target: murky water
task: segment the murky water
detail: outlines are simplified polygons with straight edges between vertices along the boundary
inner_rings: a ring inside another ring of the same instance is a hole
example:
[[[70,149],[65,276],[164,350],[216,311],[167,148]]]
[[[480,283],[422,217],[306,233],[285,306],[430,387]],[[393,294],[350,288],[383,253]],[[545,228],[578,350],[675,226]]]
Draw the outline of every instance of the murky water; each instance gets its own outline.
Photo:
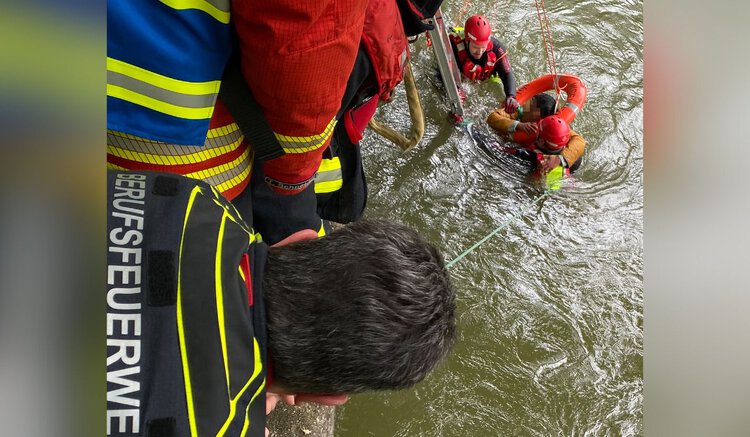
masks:
[[[403,392],[356,396],[338,411],[337,436],[629,436],[642,434],[643,302],[642,147],[642,1],[601,0],[546,2],[559,70],[583,77],[589,88],[588,101],[572,126],[589,142],[583,166],[561,190],[531,206],[519,219],[511,218],[544,192],[507,164],[496,162],[475,147],[464,133],[450,124],[445,115],[448,108],[428,79],[435,63],[423,37],[412,46],[413,63],[427,119],[426,135],[418,147],[406,155],[370,131],[363,142],[370,197],[366,217],[394,219],[411,225],[442,248],[449,260],[510,219],[506,228],[450,269],[459,295],[459,341],[451,358],[422,384]],[[506,43],[519,86],[547,71],[534,2],[486,1],[470,4],[463,17],[484,10],[496,28],[495,35]],[[467,85],[467,108],[468,116],[482,124],[503,93],[499,84]],[[393,104],[379,110],[378,119],[406,130],[408,115],[402,88]],[[447,21],[459,15],[465,3],[448,0],[442,7]]]

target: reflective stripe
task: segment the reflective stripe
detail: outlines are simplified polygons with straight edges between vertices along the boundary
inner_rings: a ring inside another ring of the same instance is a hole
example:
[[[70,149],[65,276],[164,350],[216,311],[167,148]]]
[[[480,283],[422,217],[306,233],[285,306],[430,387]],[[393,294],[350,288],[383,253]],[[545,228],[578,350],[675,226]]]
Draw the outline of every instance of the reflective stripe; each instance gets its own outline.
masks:
[[[577,114],[579,110],[579,107],[575,104],[567,101],[565,106],[572,109],[575,114]]]
[[[508,133],[512,134],[515,133],[517,126],[521,123],[518,121],[514,121],[508,128]]]
[[[196,419],[193,398],[189,364],[187,354],[185,338],[185,332],[183,320],[182,303],[182,262],[178,264],[177,298],[176,302],[177,312],[177,322],[180,351],[182,363],[189,422],[191,436],[196,437],[197,433]],[[191,193],[186,210],[180,244],[179,255],[179,259],[182,259],[184,241],[188,220],[196,195],[202,192],[201,187],[196,186]]]
[[[339,180],[322,182],[318,183],[317,181],[315,184],[315,193],[320,194],[329,193],[337,191],[341,189],[343,185],[343,182],[340,178]]]
[[[245,143],[237,125],[233,123],[227,126],[211,129],[204,147],[180,146],[146,139],[118,132],[108,131],[108,155],[136,163],[154,166],[153,170],[181,173],[191,171],[184,176],[202,180],[224,193],[239,185],[249,178],[253,160],[253,155],[247,143]],[[118,164],[108,163],[109,168],[125,169],[118,160]],[[170,166],[192,166],[187,169],[174,169]],[[214,164],[206,163],[211,160],[220,161]]]
[[[220,81],[196,82],[183,81],[165,76],[119,60],[107,57],[107,70],[112,72],[119,73],[150,84],[159,88],[180,93],[194,95],[213,94],[218,93]]]
[[[315,180],[316,184],[322,182],[333,181],[342,179],[341,168],[336,169],[324,172],[318,172],[315,176]]]
[[[253,338],[254,354],[255,360],[252,375],[244,386],[233,399],[230,400],[230,409],[229,414],[224,424],[217,434],[217,436],[223,436],[232,422],[236,414],[237,404],[240,398],[249,387],[254,380],[258,377],[263,366],[262,362],[260,360],[260,348],[257,339]],[[265,386],[266,382],[264,378],[248,404],[248,406],[253,404],[255,399]],[[245,423],[244,429],[248,422],[247,415],[248,410],[246,410]]]
[[[213,177],[206,176],[206,172],[198,172],[186,175],[187,177],[191,177],[203,180],[212,185],[221,192],[224,193],[240,184],[245,180],[249,178],[252,164],[252,159],[248,160],[246,165],[236,165],[240,160],[245,161],[249,150],[239,158],[231,164],[233,167]],[[209,172],[215,170],[215,168],[209,170]],[[218,182],[223,180],[224,182],[218,183]]]
[[[230,393],[230,380],[229,363],[224,310],[224,295],[222,277],[223,272],[222,265],[223,245],[226,221],[229,216],[228,212],[225,210],[221,220],[215,253],[214,275],[216,307],[219,334],[227,388],[227,392]]]
[[[150,84],[117,72],[107,71],[107,83],[133,92],[134,93],[154,98],[156,100],[167,103],[174,106],[189,108],[205,108],[214,104],[215,94],[208,94],[196,95],[180,93],[160,88]]]
[[[311,136],[288,136],[275,133],[275,135],[286,153],[303,153],[314,150],[326,145],[332,134],[337,122],[337,121],[334,117],[329,123],[323,132],[319,134]]]
[[[172,78],[108,57],[107,62],[108,77],[107,90],[107,95],[112,97],[121,99],[165,114],[188,119],[206,119],[211,117],[221,81],[197,82],[188,82]]]
[[[326,235],[324,224],[322,220],[321,219],[321,224],[320,228],[318,232],[318,237],[321,237]]]
[[[323,159],[314,178],[315,186],[315,193],[329,193],[339,190],[343,185],[341,166],[339,157],[335,157],[331,159]]]
[[[243,137],[236,124],[231,125],[210,131],[221,130],[224,134],[207,139],[203,147],[175,145],[146,139],[110,130],[107,135],[108,153],[122,158],[150,164],[171,165],[178,165],[193,164],[223,155],[239,148]]]
[[[193,9],[200,10],[208,14],[220,22],[226,24],[230,22],[230,0],[159,0],[164,4],[178,10]]]

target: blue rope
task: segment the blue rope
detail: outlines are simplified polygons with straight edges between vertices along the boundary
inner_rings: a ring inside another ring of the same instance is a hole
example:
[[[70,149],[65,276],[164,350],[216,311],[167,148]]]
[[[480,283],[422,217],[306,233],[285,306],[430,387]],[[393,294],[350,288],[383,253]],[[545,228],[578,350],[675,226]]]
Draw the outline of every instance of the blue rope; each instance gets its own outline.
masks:
[[[552,193],[554,191],[549,189],[529,203],[524,207],[520,208],[516,213],[489,234],[452,260],[445,265],[447,269],[457,262],[462,259],[507,226],[514,220],[521,216],[530,208],[535,204]]]

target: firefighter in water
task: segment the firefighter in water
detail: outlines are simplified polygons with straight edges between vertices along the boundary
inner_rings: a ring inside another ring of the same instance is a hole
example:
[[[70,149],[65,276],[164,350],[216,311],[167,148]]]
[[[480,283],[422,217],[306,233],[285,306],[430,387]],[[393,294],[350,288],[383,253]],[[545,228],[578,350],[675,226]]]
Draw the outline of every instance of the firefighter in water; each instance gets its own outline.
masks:
[[[522,147],[516,155],[536,163],[539,169],[547,173],[561,166],[564,173],[571,173],[577,170],[581,163],[586,146],[586,142],[582,135],[572,130],[566,122],[555,113],[555,98],[543,92],[535,95],[522,106],[521,110],[509,115],[502,107],[497,108],[488,116],[487,123],[498,135],[507,140],[513,141],[513,135],[517,130],[536,135],[536,140],[521,145]]]
[[[486,17],[481,15],[474,15],[467,19],[463,28],[453,28],[449,36],[454,56],[463,75],[471,80],[482,81],[497,75],[502,82],[505,94],[504,109],[510,114],[515,113],[518,107],[518,103],[515,98],[516,94],[516,83],[506,48],[499,40],[491,35],[492,28]]]

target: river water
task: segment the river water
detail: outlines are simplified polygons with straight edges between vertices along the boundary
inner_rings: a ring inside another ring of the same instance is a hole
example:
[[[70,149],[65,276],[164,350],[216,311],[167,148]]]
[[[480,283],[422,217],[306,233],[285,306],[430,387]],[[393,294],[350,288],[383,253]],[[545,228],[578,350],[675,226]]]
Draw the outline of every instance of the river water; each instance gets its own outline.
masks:
[[[563,189],[534,203],[544,190],[518,172],[517,168],[489,158],[446,118],[448,106],[429,80],[436,61],[423,36],[411,46],[415,75],[426,114],[426,135],[416,148],[407,154],[368,130],[362,145],[370,193],[366,218],[390,218],[410,225],[439,246],[449,261],[501,225],[505,228],[449,269],[458,293],[459,340],[451,357],[419,386],[399,392],[356,396],[337,411],[336,436],[630,436],[643,434],[643,260],[643,72],[643,5],[640,0],[571,1],[547,1],[547,9],[559,72],[570,72],[584,79],[590,89],[586,105],[571,126],[588,140],[583,165]],[[507,45],[518,86],[548,71],[534,2],[485,1],[474,3],[447,0],[442,7],[447,22],[484,11],[495,27],[495,35]],[[481,125],[503,95],[499,83],[463,84],[468,96],[465,106],[468,117]],[[399,87],[394,102],[378,110],[377,119],[406,132],[409,120],[403,88]]]

